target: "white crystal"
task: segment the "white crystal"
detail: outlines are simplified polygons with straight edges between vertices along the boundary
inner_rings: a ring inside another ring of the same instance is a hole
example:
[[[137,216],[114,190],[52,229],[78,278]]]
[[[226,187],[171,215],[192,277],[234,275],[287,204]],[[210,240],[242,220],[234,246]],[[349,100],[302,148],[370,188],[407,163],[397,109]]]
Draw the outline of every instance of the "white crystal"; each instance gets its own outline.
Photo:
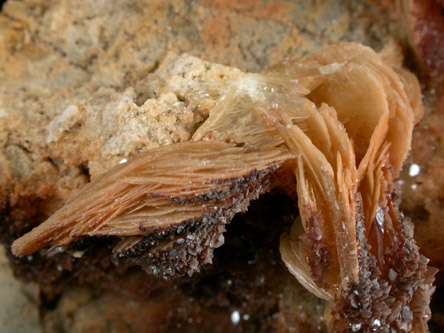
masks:
[[[240,315],[239,311],[233,311],[231,314],[231,320],[234,324],[238,324],[240,320]]]
[[[420,166],[416,164],[411,164],[410,168],[409,169],[409,176],[412,177],[418,176],[420,172]]]
[[[380,206],[378,206],[376,213],[376,219],[378,223],[382,228],[384,227],[384,222],[385,218],[384,217],[384,212]]]

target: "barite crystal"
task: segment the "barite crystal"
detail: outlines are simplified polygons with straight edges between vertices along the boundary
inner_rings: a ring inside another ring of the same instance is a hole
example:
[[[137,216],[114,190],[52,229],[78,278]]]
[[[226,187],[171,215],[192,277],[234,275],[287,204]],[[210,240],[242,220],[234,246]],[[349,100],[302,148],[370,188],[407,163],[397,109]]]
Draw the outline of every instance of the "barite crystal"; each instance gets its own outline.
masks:
[[[296,199],[300,214],[289,231],[282,235],[280,249],[282,258],[289,270],[307,290],[328,302],[326,319],[332,330],[370,330],[376,327],[398,330],[426,331],[430,313],[429,306],[435,270],[427,266],[427,259],[420,255],[411,233],[411,224],[398,210],[396,180],[410,148],[413,125],[422,117],[422,107],[419,86],[415,77],[405,69],[393,68],[371,49],[354,42],[327,47],[298,59],[287,60],[260,73],[244,73],[232,78],[214,78],[191,84],[196,95],[214,99],[214,105],[207,120],[199,127],[189,142],[154,149],[116,167],[90,183],[45,222],[14,242],[12,249],[16,256],[25,256],[44,248],[69,247],[85,237],[118,236],[112,250],[130,258],[150,272],[170,275],[196,272],[202,264],[211,262],[212,250],[223,243],[224,226],[235,214],[246,210],[250,201],[274,188],[280,188]]]

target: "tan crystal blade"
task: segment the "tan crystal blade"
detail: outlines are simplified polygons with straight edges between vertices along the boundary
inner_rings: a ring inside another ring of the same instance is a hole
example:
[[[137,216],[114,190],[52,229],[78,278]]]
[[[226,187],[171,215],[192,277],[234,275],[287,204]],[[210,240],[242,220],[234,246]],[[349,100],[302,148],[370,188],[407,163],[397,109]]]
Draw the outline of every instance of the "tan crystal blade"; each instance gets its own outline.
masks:
[[[65,206],[51,216],[48,220],[14,242],[12,248],[15,255],[26,255],[44,247],[64,246],[83,236],[100,236],[104,235],[131,236],[147,234],[147,230],[165,229],[171,225],[202,216],[205,208],[201,203],[207,201],[222,205],[225,197],[230,196],[230,188],[236,180],[246,176],[252,172],[278,166],[292,156],[285,149],[279,148],[267,149],[259,151],[240,148],[221,142],[201,142],[179,144],[155,149],[113,169],[88,185],[67,202]]]

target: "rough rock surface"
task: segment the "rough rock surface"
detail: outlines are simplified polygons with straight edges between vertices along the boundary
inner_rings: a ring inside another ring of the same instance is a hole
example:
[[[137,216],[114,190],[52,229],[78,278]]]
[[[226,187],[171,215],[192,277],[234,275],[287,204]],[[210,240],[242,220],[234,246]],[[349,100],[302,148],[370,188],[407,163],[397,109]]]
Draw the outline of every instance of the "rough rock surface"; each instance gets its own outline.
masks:
[[[39,223],[90,180],[130,156],[157,146],[188,140],[196,128],[207,115],[211,104],[204,99],[192,100],[186,83],[204,76],[235,76],[238,70],[185,57],[182,68],[168,68],[169,59],[184,52],[215,62],[245,70],[259,71],[289,55],[299,55],[338,40],[358,41],[379,50],[391,40],[403,42],[394,7],[373,2],[357,1],[316,2],[310,1],[260,1],[202,0],[193,2],[156,0],[152,1],[123,0],[110,2],[65,0],[61,1],[26,0],[5,2],[0,15],[0,148],[0,207],[2,218],[26,231],[35,223]],[[111,301],[126,307],[129,302],[115,295],[93,298],[87,290],[77,293],[66,290],[59,304],[53,300],[50,307],[58,306],[44,318],[58,318],[52,329],[83,332],[109,330],[107,319],[117,316],[114,311],[103,311]],[[429,182],[439,197],[442,190],[435,181],[440,173],[438,167],[427,172]],[[104,314],[103,325],[93,329],[87,324],[91,307],[95,306],[95,324],[102,322],[99,315]],[[1,326],[12,322],[23,325],[21,320],[0,323],[0,331],[16,331],[23,326]],[[72,312],[65,303],[86,304],[84,310]],[[125,313],[119,312],[120,316],[131,316],[139,312],[130,305]],[[438,206],[436,212],[435,225],[442,221],[442,208]],[[9,278],[10,273],[1,267],[0,278]],[[116,331],[130,330],[127,326],[121,326],[113,325]],[[36,314],[35,303],[31,302],[27,306]],[[425,151],[435,156],[427,144]],[[280,302],[285,309],[285,296]],[[283,320],[281,313],[276,320]],[[51,323],[45,328],[51,331]],[[233,323],[226,317],[229,326]]]
[[[149,73],[154,71],[170,52],[178,53],[187,52],[208,60],[238,67],[243,70],[259,70],[289,55],[298,55],[338,40],[355,40],[378,48],[389,38],[393,29],[389,19],[376,24],[371,21],[382,14],[383,8],[364,3],[344,2],[314,6],[308,2],[256,2],[207,1],[188,3],[177,1],[121,1],[112,3],[89,1],[28,1],[9,1],[4,5],[0,23],[0,72],[3,79],[0,84],[0,112],[2,173],[16,184],[27,189],[29,194],[38,192],[64,199],[87,181],[88,170],[92,178],[129,155],[160,145],[187,140],[208,109],[203,105],[194,105],[178,93],[158,91],[159,87],[152,87]],[[182,69],[173,69],[165,84],[171,85],[186,68],[186,79],[199,79],[199,75],[229,75],[233,70],[225,67],[205,68],[205,63],[185,64]],[[24,195],[22,187],[14,189],[2,182],[2,189],[8,197]],[[158,72],[161,78],[166,78],[161,67]],[[155,98],[144,103],[149,96]]]

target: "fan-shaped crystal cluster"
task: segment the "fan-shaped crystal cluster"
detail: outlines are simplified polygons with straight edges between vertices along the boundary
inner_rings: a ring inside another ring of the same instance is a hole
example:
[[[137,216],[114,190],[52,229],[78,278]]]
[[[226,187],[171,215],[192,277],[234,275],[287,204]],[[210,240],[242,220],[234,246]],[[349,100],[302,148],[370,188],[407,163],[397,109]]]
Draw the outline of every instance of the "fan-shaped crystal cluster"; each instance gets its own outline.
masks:
[[[280,188],[297,199],[300,215],[289,232],[282,235],[280,249],[283,260],[290,271],[309,291],[328,302],[327,320],[333,330],[367,330],[371,329],[426,330],[434,271],[427,266],[427,259],[420,255],[414,241],[411,223],[398,210],[397,188],[394,183],[410,148],[412,129],[422,116],[420,90],[415,77],[404,69],[390,67],[372,50],[358,44],[351,43],[328,47],[298,59],[285,61],[261,73],[246,73],[231,79],[217,78],[204,82],[193,83],[196,94],[213,98],[215,105],[208,118],[198,129],[190,142],[158,148],[116,167],[88,185],[45,222],[16,241],[12,248],[15,255],[22,256],[47,247],[67,249],[84,237],[112,236],[114,252],[129,256],[146,268],[156,263],[167,273],[168,269],[191,274],[200,265],[211,261],[212,249],[223,244],[223,226],[237,212],[245,211],[250,200],[273,188]],[[183,238],[187,225],[198,225],[209,230],[205,235],[196,234]],[[154,234],[161,240],[147,245],[146,238]],[[184,246],[194,250],[184,255]],[[173,251],[178,255],[173,257],[164,255]]]

